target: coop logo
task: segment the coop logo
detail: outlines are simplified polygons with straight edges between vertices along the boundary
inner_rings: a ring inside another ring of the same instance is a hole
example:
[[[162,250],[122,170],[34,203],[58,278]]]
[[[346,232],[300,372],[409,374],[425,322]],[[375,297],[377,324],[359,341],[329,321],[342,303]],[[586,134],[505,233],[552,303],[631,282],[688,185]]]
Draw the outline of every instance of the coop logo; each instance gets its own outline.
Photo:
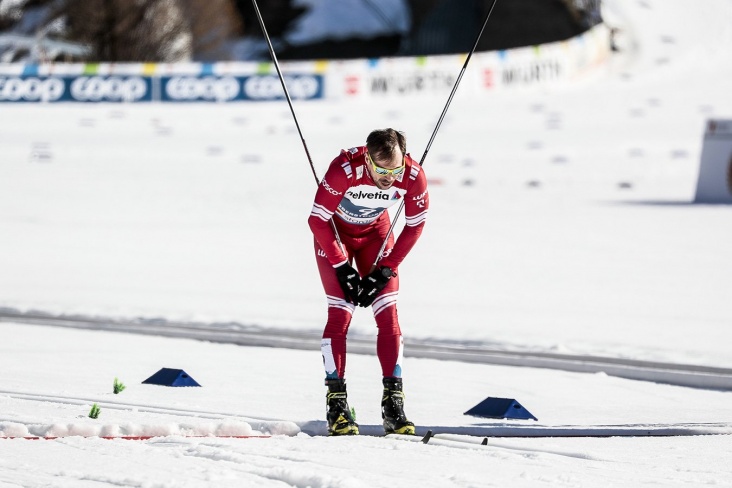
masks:
[[[26,78],[16,77],[0,77],[0,102],[51,102],[59,100],[63,97],[65,90],[65,84],[62,78],[44,78],[30,77]]]
[[[90,77],[80,77],[75,79],[71,82],[70,89],[71,99],[75,101],[90,102],[110,101],[113,102],[134,102],[142,100],[146,98],[149,91],[147,82],[141,77],[112,77],[92,76]]]
[[[235,77],[205,77],[201,78],[180,76],[180,77],[163,78],[164,94],[164,99],[175,101],[213,101],[222,102],[234,100],[239,96],[239,83]]]
[[[267,76],[253,76],[245,78],[243,85],[243,91],[245,98],[256,100],[269,100],[286,98],[278,76]],[[285,76],[285,82],[289,95],[294,99],[311,99],[322,98],[322,77],[315,75],[301,75],[299,76]]]

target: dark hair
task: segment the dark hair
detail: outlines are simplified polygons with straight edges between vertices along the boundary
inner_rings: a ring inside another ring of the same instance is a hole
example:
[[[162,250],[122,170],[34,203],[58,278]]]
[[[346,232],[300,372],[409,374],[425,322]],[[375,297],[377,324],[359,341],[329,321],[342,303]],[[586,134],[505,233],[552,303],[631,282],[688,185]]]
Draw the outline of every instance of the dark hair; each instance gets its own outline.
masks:
[[[374,130],[368,135],[366,143],[367,148],[372,158],[382,161],[390,161],[393,157],[397,145],[401,150],[402,154],[406,154],[406,136],[401,132],[391,128]]]

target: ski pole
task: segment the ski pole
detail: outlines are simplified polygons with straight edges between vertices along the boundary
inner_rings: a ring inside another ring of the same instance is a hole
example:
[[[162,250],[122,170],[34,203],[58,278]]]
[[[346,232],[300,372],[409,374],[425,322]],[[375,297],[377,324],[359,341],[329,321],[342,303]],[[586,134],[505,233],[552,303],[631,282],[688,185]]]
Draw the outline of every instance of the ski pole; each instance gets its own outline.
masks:
[[[493,1],[475,41],[474,45],[468,54],[460,72],[454,84],[451,92],[426,147],[425,151],[419,163],[422,167],[438,131],[443,121],[454,96],[471,58],[477,47],[491,15],[498,0]],[[376,256],[374,263],[372,264],[370,272],[374,271],[387,244],[389,238],[392,233],[397,220],[403,210],[404,204],[403,199],[400,204],[380,249]]]
[[[320,180],[318,177],[310,154],[299,123],[296,115],[288,89],[272,44],[264,23],[263,19],[256,0],[252,0],[253,5],[261,28],[267,44],[271,56],[292,115],[306,155],[313,175],[317,184],[320,184]],[[334,221],[331,217],[330,222],[337,241],[345,256],[346,254],[345,249],[342,243]]]
[[[304,149],[310,165],[312,173],[315,179],[317,184],[319,184],[319,180],[298,120],[293,106],[292,101],[277,58],[274,49],[267,31],[260,11],[256,0],[252,0],[253,5],[270,53],[288,104]]]

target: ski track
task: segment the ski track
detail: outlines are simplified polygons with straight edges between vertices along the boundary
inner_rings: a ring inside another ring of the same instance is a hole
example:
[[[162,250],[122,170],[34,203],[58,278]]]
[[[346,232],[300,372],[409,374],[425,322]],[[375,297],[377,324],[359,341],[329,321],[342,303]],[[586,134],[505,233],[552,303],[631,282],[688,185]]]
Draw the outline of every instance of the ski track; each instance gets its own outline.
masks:
[[[462,436],[445,436],[438,434],[425,445],[420,436],[391,436],[384,438],[366,436],[327,440],[327,447],[322,443],[326,439],[314,438],[313,442],[318,444],[311,449],[290,446],[283,438],[273,438],[269,441],[277,444],[276,448],[269,447],[266,453],[258,453],[254,444],[217,439],[204,439],[158,438],[143,442],[131,449],[144,452],[145,471],[155,467],[155,459],[161,455],[169,455],[171,451],[182,457],[195,458],[203,463],[200,469],[203,475],[215,473],[218,480],[235,480],[245,486],[259,486],[264,482],[283,482],[290,486],[303,487],[351,487],[356,488],[372,486],[367,469],[356,465],[340,466],[328,461],[328,456],[318,456],[318,452],[331,449],[381,449],[402,451],[407,450],[416,457],[422,449],[435,449],[444,451],[447,457],[466,456],[457,452],[472,452],[474,456],[487,457],[499,461],[516,457],[543,460],[548,463],[550,459],[565,458],[597,462],[604,462],[600,458],[581,453],[555,448],[529,448],[505,443],[480,445],[480,441]],[[132,473],[123,477],[97,474],[83,474],[71,468],[60,472],[45,472],[42,467],[34,477],[40,484],[50,476],[63,476],[85,486],[85,482],[110,484],[116,486],[146,486],[144,479],[139,479]],[[82,452],[107,454],[112,451],[98,440],[83,440],[76,437],[57,440],[78,453]],[[13,474],[6,472],[2,481],[12,483]],[[177,486],[173,482],[160,486]],[[188,482],[203,481],[203,477]],[[23,467],[18,467],[18,477]],[[281,461],[287,461],[287,468]]]
[[[316,437],[305,443],[291,443],[285,436],[264,441],[268,443],[266,453],[260,450],[255,442],[224,439],[199,439],[161,438],[143,442],[120,444],[114,441],[69,438],[56,441],[76,456],[112,459],[124,445],[136,468],[122,473],[109,473],[101,467],[97,469],[70,467],[62,469],[45,468],[42,464],[30,476],[22,471],[29,466],[4,469],[0,483],[24,482],[23,486],[43,486],[51,479],[62,479],[66,482],[57,486],[96,486],[100,483],[115,486],[151,486],[141,473],[155,473],[155,479],[170,481],[154,483],[156,487],[200,486],[207,483],[225,486],[292,486],[303,488],[393,486],[394,480],[391,468],[367,462],[342,463],[336,452],[357,454],[372,451],[392,452],[399,462],[421,462],[428,451],[439,456],[440,461],[409,472],[409,486],[421,486],[424,482],[444,481],[443,486],[486,486],[486,478],[481,477],[481,471],[468,471],[466,467],[477,462],[484,466],[482,476],[487,476],[504,463],[521,463],[529,459],[536,468],[521,475],[523,481],[538,481],[551,485],[566,485],[573,469],[588,469],[592,472],[590,485],[605,484],[616,486],[632,486],[636,472],[626,472],[628,460],[616,454],[598,456],[563,448],[552,442],[537,446],[491,441],[485,446],[479,444],[480,440],[452,438],[438,434],[426,445],[418,438],[400,438],[350,437],[334,439]],[[690,467],[666,468],[655,465],[654,457],[650,452],[648,459],[639,462],[648,467],[649,474],[640,477],[648,480],[651,476],[659,484],[699,483],[704,480],[705,470]],[[185,469],[185,477],[180,473],[165,473],[159,462],[171,456],[196,469]],[[196,459],[196,463],[186,463],[185,458]]]
[[[91,426],[83,423],[55,424],[46,425],[28,420],[0,418],[0,436],[25,438],[38,437],[111,437],[115,438],[134,437],[227,438],[276,435],[293,437],[301,433],[314,437],[327,436],[325,421],[303,421],[297,422],[273,419],[254,419],[232,412],[223,413],[116,402],[95,402],[89,399],[0,390],[0,395],[28,401],[49,402],[77,405],[87,405],[94,402],[104,409],[128,410],[181,417],[190,421],[196,419],[220,420],[220,423],[195,426],[188,423],[165,423],[137,426],[108,424],[101,426]],[[494,424],[465,427],[445,426],[422,426],[417,429],[418,436],[396,436],[403,440],[418,440],[429,431],[437,432],[429,441],[437,439],[451,442],[480,443],[484,438],[513,437],[659,437],[713,435],[732,435],[732,423],[711,423],[584,425],[550,425],[534,424],[526,426]],[[360,428],[363,437],[383,437],[383,426],[362,424]]]
[[[38,438],[97,437],[128,438],[137,437],[144,442],[158,442],[161,438],[180,439],[185,443],[204,438],[208,439],[243,436],[294,436],[301,434],[316,437],[328,435],[325,422],[308,420],[296,422],[272,418],[254,418],[237,413],[171,408],[154,404],[140,404],[20,391],[0,390],[0,394],[18,400],[73,405],[99,404],[100,408],[121,411],[134,411],[186,419],[187,422],[165,422],[146,425],[117,425],[91,426],[83,423],[51,424],[46,425],[27,419],[0,419],[0,434],[7,437]],[[710,374],[722,379],[723,386],[727,376],[732,380],[732,371],[701,366],[655,363],[614,358],[575,357],[553,353],[493,350],[475,344],[463,345],[437,341],[418,342],[412,347],[411,356],[447,359],[466,362],[485,362],[521,366],[533,366],[532,362],[541,361],[542,366],[574,371],[579,364],[583,373],[592,364],[609,374],[618,368],[635,370],[634,379],[658,381],[658,371],[671,376],[669,383],[697,387],[708,386]],[[158,319],[137,319],[130,321],[109,318],[74,316],[57,316],[36,312],[23,313],[8,309],[0,309],[0,321],[17,322],[30,324],[188,338],[245,345],[301,349],[314,340],[309,333],[258,328],[236,324],[179,323]],[[429,441],[430,445],[463,449],[483,449],[482,440],[491,438],[488,447],[515,450],[524,454],[547,451],[527,449],[493,440],[499,437],[646,437],[712,435],[732,434],[732,423],[673,424],[581,425],[548,425],[534,424],[523,426],[488,423],[469,427],[439,426],[421,426],[417,433],[422,436],[428,431],[437,432]],[[361,424],[361,438],[383,436],[382,426]],[[295,486],[329,486],[330,481],[308,477],[304,485],[288,476],[287,482]],[[360,354],[369,354],[373,344],[356,337],[352,342]],[[562,451],[554,454],[582,459],[591,459],[582,454]],[[196,419],[214,421],[202,426],[189,423]],[[421,441],[421,436],[398,440]],[[270,479],[275,479],[261,473],[248,473]],[[702,380],[688,384],[690,378]]]
[[[462,344],[448,341],[412,339],[405,347],[405,356],[511,366],[543,368],[586,373],[602,373],[623,378],[697,388],[732,391],[732,369],[685,364],[666,363],[584,355],[573,355],[531,351],[510,351],[487,347],[482,344]],[[141,318],[131,320],[97,317],[54,315],[38,311],[22,312],[7,308],[0,308],[0,321],[81,329],[110,331],[192,339],[249,346],[258,346],[294,349],[318,349],[321,334],[251,326],[235,323],[193,323]],[[349,338],[349,353],[375,355],[374,342],[355,336]]]

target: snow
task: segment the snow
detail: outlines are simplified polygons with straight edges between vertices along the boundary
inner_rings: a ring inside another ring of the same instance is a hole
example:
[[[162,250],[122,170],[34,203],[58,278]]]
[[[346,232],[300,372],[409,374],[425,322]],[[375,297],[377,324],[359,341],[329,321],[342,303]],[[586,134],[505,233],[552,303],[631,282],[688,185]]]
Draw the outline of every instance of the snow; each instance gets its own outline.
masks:
[[[409,358],[409,340],[431,338],[503,348],[729,367],[732,206],[693,204],[704,124],[709,117],[732,118],[732,36],[730,0],[607,2],[631,52],[624,53],[599,74],[560,87],[514,91],[473,99],[459,91],[425,162],[433,202],[424,235],[401,268],[400,315],[406,343],[405,381],[407,413],[421,430],[565,428],[590,433],[600,425],[641,431],[665,426],[688,430],[730,432],[731,393],[627,380],[610,376]],[[332,439],[323,437],[324,392],[320,352],[249,347],[107,332],[73,330],[0,321],[0,436],[63,436],[53,441],[0,440],[0,486],[296,486],[300,487],[401,486],[732,486],[729,436],[489,439],[488,446],[436,439],[427,444],[367,436]],[[163,317],[171,320],[230,321],[298,331],[319,331],[325,319],[325,302],[317,276],[307,224],[315,184],[286,103],[230,105],[2,105],[0,111],[0,307],[105,317]],[[390,126],[406,131],[411,155],[420,158],[448,94],[444,100],[411,98],[383,102],[299,103],[294,105],[319,175],[341,148],[361,144],[372,128]],[[379,432],[379,362],[373,356],[349,355],[349,397],[365,433]],[[478,419],[462,413],[488,396],[517,398],[540,422]],[[185,369],[202,388],[168,388],[140,383],[162,367]],[[358,310],[352,332],[371,338],[375,333],[370,312]],[[83,438],[74,435],[166,435],[143,441]],[[115,376],[128,386],[119,396],[111,392]],[[93,402],[102,408],[97,421],[86,417]],[[252,434],[274,437],[246,439],[212,437]]]
[[[329,439],[298,432],[298,426],[323,418],[322,364],[317,352],[245,347],[114,333],[71,330],[4,323],[0,373],[1,431],[6,435],[69,435],[54,441],[3,440],[0,444],[0,486],[231,486],[423,486],[432,487],[561,485],[619,486],[655,484],[730,485],[729,436],[607,438],[490,439],[488,446],[432,441],[428,445],[371,437]],[[461,414],[488,395],[515,397],[540,419],[541,425],[601,425],[610,423],[627,427],[664,423],[710,425],[731,418],[732,408],[728,392],[697,390],[594,375],[407,358],[407,408],[417,425],[438,431],[446,426],[509,426],[531,428],[534,422],[499,421],[467,417]],[[374,356],[349,356],[349,398],[363,427],[375,430],[380,423],[378,364]],[[161,366],[182,367],[203,387],[175,389],[140,383]],[[167,435],[146,441],[83,439],[72,435]],[[268,439],[189,438],[181,435],[250,435],[275,435]],[[97,421],[85,417],[93,402],[102,406]],[[128,387],[117,396],[111,392],[115,376]]]

